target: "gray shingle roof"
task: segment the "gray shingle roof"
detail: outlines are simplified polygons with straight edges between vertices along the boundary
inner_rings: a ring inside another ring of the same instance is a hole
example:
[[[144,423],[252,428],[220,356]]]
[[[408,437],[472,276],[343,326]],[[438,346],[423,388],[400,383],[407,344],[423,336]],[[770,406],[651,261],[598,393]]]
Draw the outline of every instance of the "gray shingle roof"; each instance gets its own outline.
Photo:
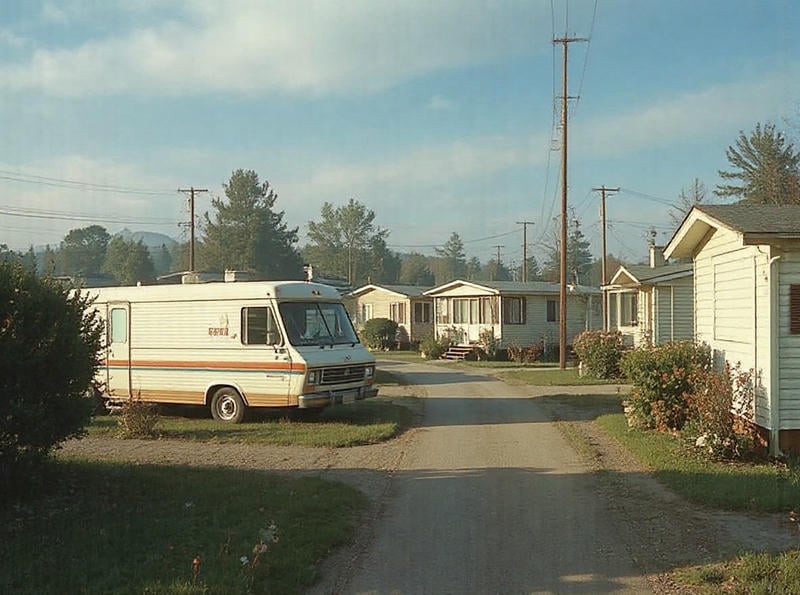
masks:
[[[533,295],[538,294],[559,294],[560,290],[560,284],[540,281],[524,282],[498,281],[471,281],[457,280],[450,283],[467,283],[495,290],[503,294]],[[573,289],[567,289],[570,291],[586,294],[600,294],[599,288],[582,285],[574,286],[570,285]]]
[[[627,265],[622,267],[640,282],[644,282],[656,280],[659,278],[686,273],[691,273],[693,269],[693,263],[682,263],[678,264],[669,264],[656,267],[651,267],[648,265]]]
[[[733,204],[729,205],[698,205],[696,208],[727,226],[742,233],[761,234],[786,234],[800,236],[800,205],[760,205]]]

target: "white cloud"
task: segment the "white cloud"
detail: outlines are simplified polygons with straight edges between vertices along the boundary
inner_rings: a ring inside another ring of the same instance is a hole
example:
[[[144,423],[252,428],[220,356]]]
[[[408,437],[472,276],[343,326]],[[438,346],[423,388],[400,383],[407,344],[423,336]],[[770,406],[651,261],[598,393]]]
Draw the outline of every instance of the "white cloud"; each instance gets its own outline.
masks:
[[[14,49],[21,49],[27,45],[27,40],[8,29],[0,28],[0,44]]]
[[[68,14],[64,7],[57,6],[52,2],[45,2],[42,7],[41,14],[42,19],[46,22],[60,24],[66,24],[69,20]]]
[[[436,111],[450,111],[456,109],[456,104],[452,101],[441,95],[436,94],[432,97],[428,105],[429,109]]]
[[[185,13],[178,19],[157,18],[154,24],[68,48],[39,48],[23,62],[0,64],[0,85],[13,89],[41,91],[53,95],[78,96],[126,92],[148,94],[191,94],[223,90],[252,93],[269,91],[304,94],[354,93],[380,91],[413,77],[446,68],[490,63],[502,57],[532,52],[537,30],[543,39],[549,32],[549,13],[521,0],[507,0],[501,3],[465,2],[459,0],[384,2],[365,0],[306,2],[264,2],[241,0],[223,3],[208,0],[184,4]]]
[[[774,120],[795,105],[800,94],[800,65],[795,64],[779,72],[767,72],[757,78],[716,85],[704,89],[666,98],[652,104],[636,108],[626,113],[600,118],[575,127],[576,151],[580,156],[616,156],[641,149],[670,145],[676,142],[691,142],[707,140],[709,136],[743,129],[748,132],[758,121]]]

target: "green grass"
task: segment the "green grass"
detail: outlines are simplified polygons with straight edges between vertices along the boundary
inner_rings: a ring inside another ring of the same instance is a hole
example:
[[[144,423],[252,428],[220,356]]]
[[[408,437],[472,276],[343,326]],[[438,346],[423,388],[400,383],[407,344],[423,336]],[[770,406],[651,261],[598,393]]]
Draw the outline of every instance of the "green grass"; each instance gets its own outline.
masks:
[[[693,452],[676,438],[668,434],[628,429],[624,414],[601,415],[596,422],[618,440],[653,470],[654,476],[677,493],[695,503],[719,509],[770,512],[784,511],[800,506],[800,469],[796,466],[770,462],[758,463],[731,463],[710,461]]]
[[[396,436],[413,424],[413,413],[406,407],[378,398],[345,405],[330,407],[317,414],[296,410],[265,411],[254,414],[254,420],[246,423],[232,424],[195,416],[206,413],[204,408],[186,412],[195,417],[161,416],[155,429],[158,438],[207,442],[273,445],[292,445],[314,447],[344,447],[381,442]],[[118,433],[118,418],[114,416],[99,416],[94,418],[88,430],[90,436],[115,437]]]
[[[403,351],[374,351],[373,354],[378,360],[387,360],[409,362],[419,362],[424,361],[419,352],[412,350],[407,350]]]
[[[523,384],[541,386],[580,386],[587,385],[620,384],[621,380],[602,380],[587,376],[579,376],[576,368],[567,368],[566,370],[554,369],[526,369],[503,371],[498,373],[497,377],[505,382],[512,384]]]
[[[351,539],[359,511],[366,505],[365,497],[350,486],[314,478],[295,479],[240,470],[124,465],[73,460],[50,464],[47,483],[22,505],[0,508],[0,593],[240,593],[251,592],[298,593],[317,579],[317,564],[331,549]],[[279,540],[251,573],[242,566],[240,556],[251,556],[261,528],[266,528],[274,520],[278,528]],[[196,583],[192,579],[192,560],[198,555],[202,561]]]
[[[736,594],[770,594],[797,593],[800,585],[800,551],[793,550],[780,554],[746,554],[732,561],[683,569],[673,573],[673,579],[680,584],[694,587],[693,592],[706,595],[722,592]]]

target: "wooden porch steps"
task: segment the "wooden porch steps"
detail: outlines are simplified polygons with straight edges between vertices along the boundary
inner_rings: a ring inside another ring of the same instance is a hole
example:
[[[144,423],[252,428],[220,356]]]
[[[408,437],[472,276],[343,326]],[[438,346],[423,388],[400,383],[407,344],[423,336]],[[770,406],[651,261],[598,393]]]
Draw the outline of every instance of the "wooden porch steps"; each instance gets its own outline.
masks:
[[[476,346],[472,345],[452,345],[441,357],[441,359],[456,360],[464,360],[476,350]]]

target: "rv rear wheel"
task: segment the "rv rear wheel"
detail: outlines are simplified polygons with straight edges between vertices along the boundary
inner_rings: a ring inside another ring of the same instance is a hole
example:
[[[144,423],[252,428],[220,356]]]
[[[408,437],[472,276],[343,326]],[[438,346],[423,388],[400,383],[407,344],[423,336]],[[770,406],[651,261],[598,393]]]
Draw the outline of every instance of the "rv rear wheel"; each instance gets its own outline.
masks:
[[[213,419],[220,421],[235,423],[239,423],[244,420],[246,407],[240,395],[235,389],[228,387],[224,387],[217,390],[212,397],[210,408]]]

